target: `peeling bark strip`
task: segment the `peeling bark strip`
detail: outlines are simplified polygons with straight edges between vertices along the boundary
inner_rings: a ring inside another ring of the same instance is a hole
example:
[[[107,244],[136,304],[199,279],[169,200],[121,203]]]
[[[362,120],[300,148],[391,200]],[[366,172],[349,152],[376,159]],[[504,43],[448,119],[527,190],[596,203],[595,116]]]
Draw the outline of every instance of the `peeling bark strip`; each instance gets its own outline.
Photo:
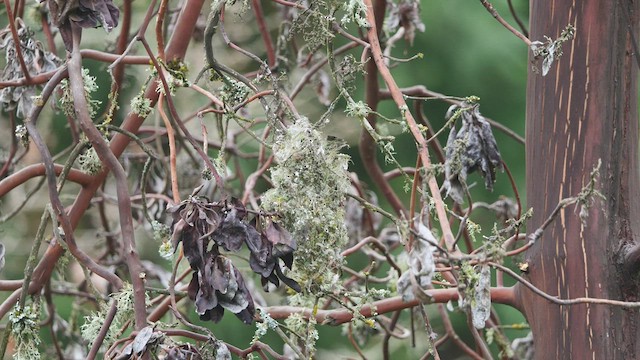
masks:
[[[530,268],[527,278],[546,293],[565,298],[584,296],[632,301],[638,301],[639,289],[637,275],[626,270],[624,249],[632,247],[640,240],[640,226],[638,160],[638,71],[632,43],[632,30],[637,40],[640,9],[639,1],[621,0],[587,0],[583,1],[557,0],[552,7],[547,2],[533,1],[531,7],[531,39],[542,39],[544,35],[555,37],[569,24],[576,27],[576,38],[565,46],[564,55],[553,65],[545,78],[530,70],[527,92],[527,180],[528,206],[534,209],[533,226],[539,226],[561,198],[577,194],[587,182],[590,171],[601,158],[603,164],[598,190],[604,194],[605,200],[590,209],[586,224],[582,225],[578,214],[571,207],[563,209],[559,218],[525,255]],[[617,307],[585,305],[558,306],[532,295],[519,284],[517,289],[521,303],[534,335],[536,359],[640,359],[640,313]]]

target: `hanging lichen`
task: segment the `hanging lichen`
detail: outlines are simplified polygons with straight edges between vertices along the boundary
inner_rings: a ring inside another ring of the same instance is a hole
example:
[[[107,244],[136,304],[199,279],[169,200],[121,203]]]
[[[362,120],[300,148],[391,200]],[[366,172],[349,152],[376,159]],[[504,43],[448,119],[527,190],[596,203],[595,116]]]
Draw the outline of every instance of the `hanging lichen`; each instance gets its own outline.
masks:
[[[335,276],[342,263],[341,251],[348,239],[345,223],[345,194],[349,188],[349,180],[347,174],[348,156],[339,153],[337,146],[327,142],[324,136],[312,126],[307,118],[301,118],[281,134],[274,145],[274,155],[278,164],[272,169],[271,176],[275,188],[266,193],[262,198],[264,210],[276,212],[282,216],[284,226],[291,231],[292,235],[298,244],[292,275],[301,285],[305,293],[317,293],[339,285],[339,277]]]

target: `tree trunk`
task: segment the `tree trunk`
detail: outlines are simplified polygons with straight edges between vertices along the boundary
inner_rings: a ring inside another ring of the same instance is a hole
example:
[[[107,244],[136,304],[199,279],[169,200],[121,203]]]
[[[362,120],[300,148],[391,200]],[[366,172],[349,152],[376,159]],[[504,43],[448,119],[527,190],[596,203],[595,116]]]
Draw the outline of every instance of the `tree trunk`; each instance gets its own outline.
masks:
[[[553,64],[546,77],[530,69],[527,93],[527,205],[535,211],[528,228],[529,233],[541,225],[561,199],[577,195],[588,182],[590,173],[601,159],[602,164],[596,188],[605,196],[603,200],[596,199],[583,226],[579,217],[580,207],[571,206],[564,209],[525,256],[530,270],[526,276],[533,284],[549,294],[563,298],[591,297],[635,301],[639,299],[638,273],[634,264],[625,263],[625,259],[635,259],[635,246],[640,240],[638,141],[638,54],[634,52],[633,42],[638,40],[639,0],[531,1],[531,40],[543,40],[545,35],[556,38],[568,24],[576,27],[576,38],[563,45],[564,55]],[[536,359],[640,359],[640,311],[605,305],[586,305],[558,306],[547,301],[519,285],[517,290],[521,306],[533,330]]]

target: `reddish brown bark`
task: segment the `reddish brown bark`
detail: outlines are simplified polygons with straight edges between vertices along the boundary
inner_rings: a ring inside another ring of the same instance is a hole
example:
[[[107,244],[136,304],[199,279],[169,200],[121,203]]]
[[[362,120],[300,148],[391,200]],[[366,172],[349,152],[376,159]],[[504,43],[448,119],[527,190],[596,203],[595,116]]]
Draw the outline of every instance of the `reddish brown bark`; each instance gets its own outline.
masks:
[[[564,45],[564,54],[552,67],[547,77],[530,70],[527,92],[527,184],[528,206],[535,210],[530,230],[539,226],[562,198],[575,196],[588,181],[590,173],[600,158],[602,165],[597,189],[606,197],[601,203],[598,199],[590,210],[586,226],[582,225],[578,215],[580,208],[566,207],[543,236],[525,255],[530,270],[527,276],[531,282],[548,293],[562,298],[593,297],[633,301],[638,301],[638,274],[624,265],[629,249],[640,240],[640,228],[638,160],[638,69],[632,43],[632,31],[638,37],[639,2],[630,0],[589,0],[581,1],[557,0],[552,4],[541,1],[531,1],[531,40],[542,40],[544,34],[556,38],[569,23],[576,27],[576,39]],[[640,359],[640,317],[638,311],[603,305],[576,305],[563,307],[549,303],[520,286],[517,290],[524,311],[534,333],[536,359]]]

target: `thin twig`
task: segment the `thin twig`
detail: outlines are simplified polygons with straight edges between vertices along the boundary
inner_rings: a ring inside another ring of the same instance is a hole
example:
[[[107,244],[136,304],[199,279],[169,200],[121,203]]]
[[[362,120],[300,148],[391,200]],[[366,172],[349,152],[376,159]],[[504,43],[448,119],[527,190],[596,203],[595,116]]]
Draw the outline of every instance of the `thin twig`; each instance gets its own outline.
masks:
[[[527,29],[525,25],[518,15],[514,8],[512,0],[507,0],[509,8],[510,11],[514,19],[520,28],[523,34],[528,38],[529,34]]]
[[[164,20],[168,4],[168,0],[161,0],[161,1],[156,19],[156,27],[155,29],[157,45],[158,52],[158,56],[161,60],[166,61],[164,50],[164,37],[163,30]]]
[[[114,319],[118,309],[117,306],[117,300],[113,299],[110,307],[105,317],[105,320],[98,333],[95,340],[93,340],[91,348],[86,358],[88,360],[95,359],[100,348],[105,339],[108,332]]]
[[[504,20],[498,13],[490,2],[486,0],[480,0],[481,3],[494,18],[507,29],[524,42],[530,48],[532,44],[531,40],[529,40],[527,36],[524,35]]]
[[[167,136],[169,141],[170,161],[170,165],[171,187],[173,200],[175,204],[180,203],[180,198],[178,181],[177,168],[177,160],[175,138],[174,131],[172,126],[163,108],[163,101],[164,97],[161,93],[157,105],[158,112],[163,120],[165,127],[167,131]]]

